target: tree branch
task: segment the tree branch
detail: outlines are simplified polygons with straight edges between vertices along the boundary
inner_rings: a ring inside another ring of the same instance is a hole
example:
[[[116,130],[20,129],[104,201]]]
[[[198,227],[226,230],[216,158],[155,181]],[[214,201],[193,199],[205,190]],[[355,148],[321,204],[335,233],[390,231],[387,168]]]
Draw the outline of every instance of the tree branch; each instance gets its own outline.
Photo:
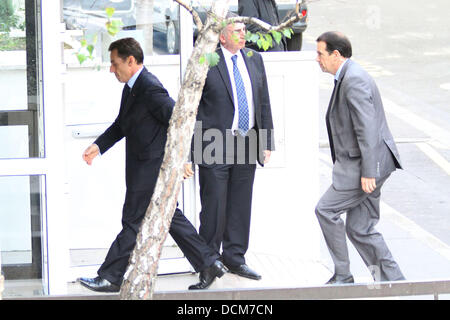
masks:
[[[199,32],[203,29],[203,24],[198,14],[192,7],[181,0],[173,0],[190,12],[193,17],[195,23]]]
[[[255,24],[263,29],[268,32],[273,31],[280,31],[287,27],[288,27],[297,21],[303,18],[303,14],[299,12],[300,4],[301,3],[297,2],[295,10],[295,14],[287,20],[277,26],[273,26],[265,22],[253,17],[244,17],[240,16],[231,18],[225,20],[225,25],[232,23],[238,23],[236,22],[247,24]]]

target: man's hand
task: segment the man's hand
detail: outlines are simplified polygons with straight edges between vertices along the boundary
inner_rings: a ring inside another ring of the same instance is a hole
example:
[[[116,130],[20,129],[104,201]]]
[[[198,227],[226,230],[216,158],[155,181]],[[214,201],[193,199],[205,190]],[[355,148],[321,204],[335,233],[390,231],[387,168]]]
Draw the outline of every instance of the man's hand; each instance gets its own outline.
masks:
[[[93,160],[100,152],[99,148],[96,144],[92,144],[85,150],[82,156],[83,160],[89,165],[91,165]]]
[[[264,150],[264,164],[267,164],[269,162],[271,154],[271,151],[269,150]]]
[[[369,193],[373,192],[376,188],[376,179],[374,178],[369,178],[361,177],[361,182],[362,190],[367,193]]]
[[[186,179],[192,177],[194,175],[193,166],[191,162],[184,164],[184,176],[183,174],[184,179]]]

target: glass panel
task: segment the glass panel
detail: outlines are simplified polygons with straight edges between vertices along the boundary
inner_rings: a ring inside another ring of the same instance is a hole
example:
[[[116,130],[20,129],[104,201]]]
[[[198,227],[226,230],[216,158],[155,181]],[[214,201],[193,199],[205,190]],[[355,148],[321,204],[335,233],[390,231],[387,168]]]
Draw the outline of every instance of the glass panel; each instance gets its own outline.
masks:
[[[0,88],[0,146],[0,158],[27,158],[44,157],[43,121],[41,97],[40,54],[38,42],[40,44],[39,19],[36,19],[38,8],[34,1],[25,1],[4,0],[0,1]]]
[[[170,0],[62,0],[62,18],[66,27],[64,39],[64,62],[67,66],[64,76],[64,111],[66,131],[67,170],[68,174],[70,231],[69,244],[73,261],[79,261],[78,254],[84,256],[88,253],[93,260],[86,261],[91,266],[103,260],[105,250],[120,230],[120,224],[125,191],[124,162],[125,144],[123,140],[118,143],[103,156],[95,160],[94,167],[89,167],[81,160],[81,154],[116,118],[119,110],[123,86],[110,71],[110,53],[108,49],[110,43],[121,38],[132,37],[139,41],[144,52],[144,64],[161,82],[168,91],[172,98],[176,99],[180,85],[179,26],[179,5]],[[122,28],[116,35],[108,33],[107,22],[117,20],[122,22]],[[85,232],[86,225],[96,225],[93,221],[109,221],[96,226],[95,234]],[[179,251],[175,249],[163,254],[165,258],[180,256]],[[111,17],[107,17],[112,11],[108,7],[115,9]],[[90,266],[73,264],[78,268]],[[91,181],[86,189],[86,179]]]
[[[42,265],[43,257],[42,242],[43,206],[43,176],[0,176],[0,260],[1,270],[5,278],[5,290],[2,296],[15,296],[42,295],[45,291],[43,283],[43,269]]]
[[[133,37],[140,42],[146,56],[174,54],[179,54],[179,5],[167,0],[63,0],[63,17],[67,30],[65,42],[65,63],[73,63],[93,60],[94,64],[110,63],[108,47],[112,41],[126,37]],[[118,30],[113,29],[117,20],[120,26]],[[108,9],[113,8],[113,12]]]
[[[89,0],[82,0],[81,3],[81,7],[82,9],[87,11],[91,10],[94,11],[99,10],[103,10],[107,7],[113,7],[117,10],[123,11],[127,11],[132,9],[134,1],[130,0],[99,0],[95,1]]]

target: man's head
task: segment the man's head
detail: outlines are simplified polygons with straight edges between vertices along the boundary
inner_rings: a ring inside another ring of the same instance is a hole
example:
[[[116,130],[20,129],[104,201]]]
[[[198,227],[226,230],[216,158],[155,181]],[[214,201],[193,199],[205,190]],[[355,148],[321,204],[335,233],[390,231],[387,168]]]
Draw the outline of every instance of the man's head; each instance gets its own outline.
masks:
[[[124,38],[115,41],[111,43],[109,47],[111,62],[110,72],[114,73],[117,79],[122,83],[126,83],[140,68],[142,66],[144,57],[142,48],[136,40],[132,38]]]
[[[221,44],[228,50],[233,53],[235,53],[241,49],[245,47],[245,37],[246,31],[245,24],[241,23],[231,23],[226,26],[222,31],[219,38]]]
[[[335,75],[339,68],[342,63],[348,58],[352,57],[352,49],[351,44],[348,38],[343,34],[339,32],[332,31],[326,32],[319,36],[316,41],[317,43],[317,56],[316,60],[319,64],[323,72],[327,72]]]

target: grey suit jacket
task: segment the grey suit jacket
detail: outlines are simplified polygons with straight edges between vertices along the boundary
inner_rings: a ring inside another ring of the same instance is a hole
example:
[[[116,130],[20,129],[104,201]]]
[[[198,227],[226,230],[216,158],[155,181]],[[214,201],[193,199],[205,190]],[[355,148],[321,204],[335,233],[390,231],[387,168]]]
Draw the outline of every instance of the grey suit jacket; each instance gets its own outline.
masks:
[[[397,168],[401,168],[400,157],[387,123],[380,94],[374,81],[367,72],[362,69],[357,63],[348,59],[341,71],[333,92],[326,115],[326,120],[332,158],[334,163],[332,177],[334,187],[339,190],[348,190],[361,188],[361,177],[374,178],[380,178],[386,176]]]

